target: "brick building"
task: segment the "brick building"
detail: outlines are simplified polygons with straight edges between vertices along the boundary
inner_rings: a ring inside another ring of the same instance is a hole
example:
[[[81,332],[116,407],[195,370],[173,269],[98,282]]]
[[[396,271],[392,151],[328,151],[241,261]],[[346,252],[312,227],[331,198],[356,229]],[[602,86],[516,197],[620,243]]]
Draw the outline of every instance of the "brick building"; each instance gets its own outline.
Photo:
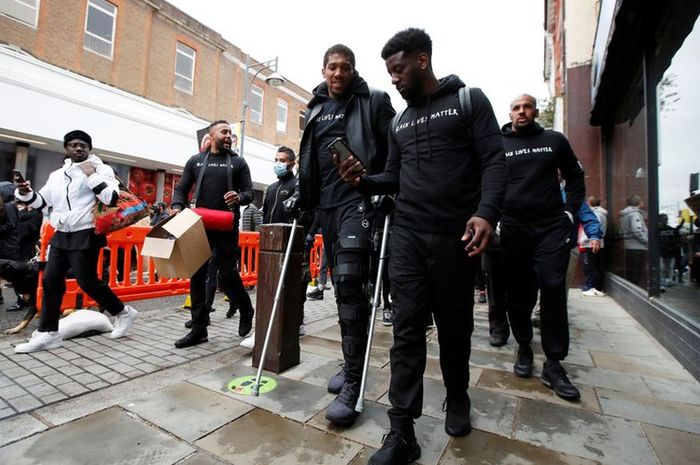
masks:
[[[150,181],[147,197],[167,200],[169,189],[185,162],[197,149],[196,131],[215,119],[224,118],[233,123],[240,122],[246,81],[251,84],[246,124],[245,158],[250,166],[259,201],[266,185],[274,181],[271,158],[277,145],[298,146],[300,135],[300,116],[311,94],[288,80],[282,87],[268,86],[264,80],[271,72],[220,35],[163,0],[0,0],[0,179],[8,179],[12,168],[17,167],[39,186],[63,159],[62,134],[79,127],[92,134],[95,152],[111,163],[122,177],[129,177],[134,169],[140,169],[137,179]],[[245,77],[246,61],[253,64]]]

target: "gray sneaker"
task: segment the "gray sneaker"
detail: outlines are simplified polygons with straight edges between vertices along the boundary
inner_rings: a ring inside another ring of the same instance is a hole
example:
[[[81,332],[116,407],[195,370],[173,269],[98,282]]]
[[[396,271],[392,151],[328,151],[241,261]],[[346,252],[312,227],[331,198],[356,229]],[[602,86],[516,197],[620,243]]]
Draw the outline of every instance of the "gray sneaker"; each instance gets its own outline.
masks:
[[[345,383],[345,378],[344,365],[340,364],[340,371],[329,380],[327,388],[328,392],[335,394],[339,393]]]

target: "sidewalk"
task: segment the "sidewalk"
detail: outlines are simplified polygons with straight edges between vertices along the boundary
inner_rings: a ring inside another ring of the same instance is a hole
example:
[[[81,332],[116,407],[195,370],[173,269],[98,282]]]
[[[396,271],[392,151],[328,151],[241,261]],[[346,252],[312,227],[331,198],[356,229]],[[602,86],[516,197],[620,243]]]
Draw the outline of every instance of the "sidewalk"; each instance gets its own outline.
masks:
[[[0,347],[0,462],[12,464],[105,464],[128,463],[159,464],[365,464],[387,430],[390,330],[377,324],[365,411],[351,429],[333,428],[323,415],[333,396],[327,393],[324,385],[340,363],[340,339],[332,292],[326,292],[326,299],[306,304],[306,336],[301,339],[302,364],[278,376],[265,373],[278,381],[275,390],[257,397],[236,396],[225,388],[230,379],[255,373],[249,352],[238,347],[238,316],[228,321],[221,310],[212,314],[209,343],[183,350],[174,349],[172,342],[183,334],[188,312],[169,307],[139,316],[130,337],[114,342],[104,335],[67,341],[60,350],[15,356],[11,346],[27,338],[2,336]],[[436,330],[429,331],[428,360],[425,376],[424,415],[416,423],[423,464],[539,464],[674,465],[695,464],[700,456],[700,385],[655,341],[610,298],[583,298],[578,290],[570,293],[571,350],[565,366],[583,394],[580,403],[564,402],[542,385],[538,377],[543,358],[539,344],[535,344],[536,376],[530,379],[516,378],[511,372],[516,348],[512,339],[501,349],[489,346],[486,305],[475,304],[475,327],[471,363],[472,433],[464,438],[451,438],[444,433],[441,407],[444,395],[440,374]]]

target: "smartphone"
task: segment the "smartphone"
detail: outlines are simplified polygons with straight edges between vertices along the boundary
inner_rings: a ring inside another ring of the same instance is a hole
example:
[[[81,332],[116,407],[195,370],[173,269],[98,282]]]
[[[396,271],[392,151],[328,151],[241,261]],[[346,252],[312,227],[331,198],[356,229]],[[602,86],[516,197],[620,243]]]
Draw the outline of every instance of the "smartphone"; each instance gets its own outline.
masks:
[[[25,182],[24,178],[22,174],[19,170],[13,169],[13,182],[16,184],[23,183]]]
[[[340,162],[344,161],[351,156],[353,156],[359,161],[360,161],[355,155],[342,138],[338,137],[330,143],[328,147],[330,151],[338,156]]]

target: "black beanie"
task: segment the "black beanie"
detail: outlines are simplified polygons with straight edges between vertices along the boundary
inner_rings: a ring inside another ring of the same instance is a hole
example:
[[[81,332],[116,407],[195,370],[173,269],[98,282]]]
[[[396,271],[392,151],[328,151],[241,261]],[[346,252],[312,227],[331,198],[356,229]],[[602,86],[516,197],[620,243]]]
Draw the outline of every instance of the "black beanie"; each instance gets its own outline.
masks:
[[[88,146],[91,151],[92,149],[92,140],[90,136],[85,132],[81,130],[73,130],[64,135],[64,149],[70,141],[76,139],[84,141]]]

